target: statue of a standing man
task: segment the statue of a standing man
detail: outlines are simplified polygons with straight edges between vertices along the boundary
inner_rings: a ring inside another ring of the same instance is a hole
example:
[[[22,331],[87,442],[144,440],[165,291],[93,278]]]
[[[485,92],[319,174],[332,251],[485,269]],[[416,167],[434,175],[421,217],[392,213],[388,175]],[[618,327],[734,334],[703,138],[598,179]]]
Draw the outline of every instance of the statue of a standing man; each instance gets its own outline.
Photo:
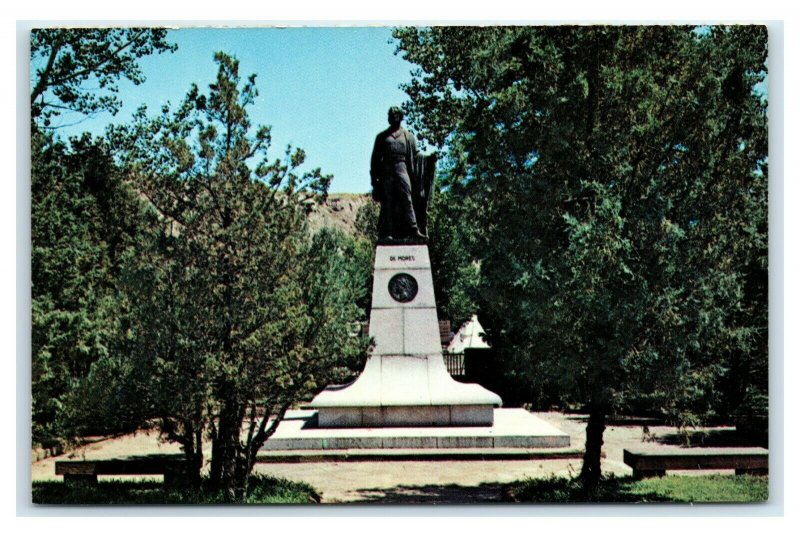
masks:
[[[388,114],[389,128],[381,132],[376,138],[372,154],[370,172],[374,196],[381,204],[379,223],[380,242],[386,243],[399,240],[426,241],[428,236],[420,232],[414,210],[412,195],[412,184],[414,179],[415,161],[418,157],[416,141],[413,135],[401,126],[405,113],[397,106],[389,108]]]

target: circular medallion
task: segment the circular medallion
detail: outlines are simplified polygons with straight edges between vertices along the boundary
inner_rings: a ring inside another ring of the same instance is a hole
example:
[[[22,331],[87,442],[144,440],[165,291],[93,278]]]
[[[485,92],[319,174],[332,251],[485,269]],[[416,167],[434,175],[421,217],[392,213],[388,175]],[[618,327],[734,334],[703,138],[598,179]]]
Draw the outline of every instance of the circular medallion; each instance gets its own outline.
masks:
[[[389,282],[388,287],[389,292],[393,299],[399,302],[404,303],[409,302],[414,299],[418,291],[418,284],[414,277],[406,273],[399,273],[392,277]]]

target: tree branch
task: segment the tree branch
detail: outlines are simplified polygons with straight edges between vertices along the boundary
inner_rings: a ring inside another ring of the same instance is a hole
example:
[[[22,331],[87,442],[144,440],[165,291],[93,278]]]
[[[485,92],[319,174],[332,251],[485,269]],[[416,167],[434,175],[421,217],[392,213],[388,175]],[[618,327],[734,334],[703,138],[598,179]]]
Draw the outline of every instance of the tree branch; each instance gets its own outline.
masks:
[[[260,424],[258,432],[249,446],[248,463],[251,468],[255,463],[256,454],[266,441],[277,429],[291,404],[286,401],[280,408],[268,428],[267,425],[269,419],[270,413],[266,412]]]
[[[78,78],[82,77],[100,69],[127,48],[136,42],[148,29],[142,29],[128,41],[115,49],[108,54],[99,61],[81,70],[72,73],[59,79],[55,79],[51,82],[51,86],[60,85]]]
[[[63,45],[64,44],[58,39],[51,50],[51,53],[45,68],[42,73],[31,95],[31,106],[35,102],[36,98],[43,94],[48,85],[48,81],[53,67],[58,54]]]

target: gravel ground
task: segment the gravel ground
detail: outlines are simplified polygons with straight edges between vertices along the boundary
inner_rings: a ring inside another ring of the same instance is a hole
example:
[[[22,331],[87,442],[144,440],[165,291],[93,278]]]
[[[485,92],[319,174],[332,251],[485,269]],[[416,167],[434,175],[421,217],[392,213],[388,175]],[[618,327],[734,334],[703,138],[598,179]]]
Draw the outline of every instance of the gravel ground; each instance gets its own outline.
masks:
[[[307,482],[321,492],[323,503],[364,502],[397,503],[468,503],[500,501],[503,484],[530,477],[565,476],[578,474],[581,466],[580,459],[516,461],[447,461],[341,462],[286,463],[259,463],[255,471]],[[141,432],[98,441],[66,454],[31,463],[32,480],[51,480],[60,479],[54,472],[55,460],[105,459],[135,455],[180,453],[178,445],[161,443],[156,432]],[[643,434],[642,425],[608,425],[604,437],[604,472],[627,476],[632,470],[621,461],[623,448],[646,444],[650,447],[660,445],[647,439],[656,437],[663,441],[675,441],[675,428],[649,425],[649,437]],[[583,447],[585,440],[585,416],[549,412],[535,414],[570,435],[572,447]],[[729,433],[731,428],[717,428],[712,433]]]

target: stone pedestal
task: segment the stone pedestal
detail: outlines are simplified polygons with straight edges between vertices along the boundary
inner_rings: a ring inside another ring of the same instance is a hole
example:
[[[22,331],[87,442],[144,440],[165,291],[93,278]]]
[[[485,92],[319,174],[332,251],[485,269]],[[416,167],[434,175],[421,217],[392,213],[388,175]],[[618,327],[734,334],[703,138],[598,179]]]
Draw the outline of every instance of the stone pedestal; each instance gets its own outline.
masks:
[[[448,373],[442,356],[429,254],[426,245],[377,246],[376,253],[369,334],[375,339],[375,346],[362,373],[356,381],[346,386],[329,386],[312,401],[309,407],[318,409],[318,427],[329,428],[425,426],[492,426],[494,408],[503,405],[500,397],[476,384],[465,384],[453,380]]]

